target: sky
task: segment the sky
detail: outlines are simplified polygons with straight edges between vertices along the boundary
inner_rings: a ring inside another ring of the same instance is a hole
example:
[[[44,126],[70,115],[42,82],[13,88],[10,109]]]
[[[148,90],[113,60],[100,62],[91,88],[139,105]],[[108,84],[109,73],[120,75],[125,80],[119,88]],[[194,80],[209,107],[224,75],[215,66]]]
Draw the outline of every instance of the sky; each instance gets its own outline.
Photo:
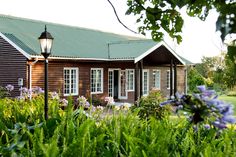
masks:
[[[135,34],[131,32],[122,26],[117,20],[112,8],[107,0],[0,0],[0,14],[8,15],[32,19],[56,23],[88,28],[121,34],[133,36],[139,36],[144,38],[144,36]],[[196,18],[189,17],[183,13],[184,20],[185,20],[182,34],[183,40],[180,45],[176,44],[170,39],[167,37],[165,40],[178,54],[195,63],[201,62],[201,58],[204,56],[210,57],[212,56],[219,55],[222,49],[222,45],[220,40],[219,33],[215,33],[215,23],[217,19],[217,13],[212,11],[206,21],[203,22]],[[137,30],[138,25],[136,22],[136,18],[132,15],[124,15],[127,9],[126,0],[110,0],[114,5],[118,14],[118,15],[123,23],[133,30]],[[150,38],[150,36],[146,36],[145,38]]]

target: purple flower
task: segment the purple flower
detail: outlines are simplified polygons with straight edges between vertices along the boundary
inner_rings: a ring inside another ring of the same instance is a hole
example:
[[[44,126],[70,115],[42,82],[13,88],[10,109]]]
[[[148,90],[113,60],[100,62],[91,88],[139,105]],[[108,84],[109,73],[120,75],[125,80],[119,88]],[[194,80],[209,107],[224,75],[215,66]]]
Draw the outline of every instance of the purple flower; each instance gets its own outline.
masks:
[[[210,129],[210,125],[209,124],[205,124],[204,127],[205,128],[208,130]]]
[[[236,123],[236,118],[232,115],[227,115],[222,117],[222,121],[227,122],[232,124]]]
[[[91,107],[90,106],[90,104],[87,100],[85,106],[87,108]]]
[[[8,92],[10,92],[14,90],[14,86],[10,84],[9,84],[4,88],[6,88]]]
[[[197,87],[200,92],[204,92],[206,90],[206,86],[204,85],[199,85],[201,86],[197,86]]]
[[[162,107],[168,104],[170,104],[176,101],[174,100],[167,100],[167,101],[160,103],[161,108]]]
[[[34,87],[32,91],[36,94],[40,94],[44,93],[44,89],[43,91],[42,88],[38,87],[35,87],[35,89]]]
[[[21,91],[23,95],[24,93],[24,95],[28,93],[28,89],[25,87],[23,87],[19,89],[20,93]]]
[[[218,121],[216,121],[212,123],[214,126],[220,129],[224,129],[227,128],[226,124],[222,123]]]
[[[205,90],[202,94],[203,96],[208,97],[212,97],[213,95],[214,93],[215,95],[215,91],[213,90]]]

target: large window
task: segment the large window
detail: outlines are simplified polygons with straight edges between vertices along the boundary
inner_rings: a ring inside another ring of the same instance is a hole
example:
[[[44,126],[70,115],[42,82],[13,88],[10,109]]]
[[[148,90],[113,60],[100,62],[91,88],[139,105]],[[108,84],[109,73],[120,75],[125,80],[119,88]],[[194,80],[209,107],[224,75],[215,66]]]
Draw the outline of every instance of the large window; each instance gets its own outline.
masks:
[[[64,94],[65,96],[72,95],[78,95],[78,68],[64,68]]]
[[[161,82],[160,84],[161,80],[161,77],[160,70],[153,70],[153,87],[160,90],[161,89],[160,85],[161,87]]]
[[[126,76],[127,80],[127,90],[130,91],[134,91],[134,69],[128,69],[126,70],[127,74],[127,78]]]
[[[103,91],[103,69],[101,68],[92,68],[91,71],[91,93],[102,93]]]
[[[170,70],[167,70],[167,74],[166,72],[167,76],[166,77],[167,79],[167,89],[170,89]],[[174,84],[174,69],[172,72],[172,85],[175,85]],[[171,87],[174,88],[173,86]]]
[[[146,95],[148,95],[149,91],[149,72],[146,68],[146,70],[143,70],[143,83],[142,81],[143,89],[143,93],[144,97]]]

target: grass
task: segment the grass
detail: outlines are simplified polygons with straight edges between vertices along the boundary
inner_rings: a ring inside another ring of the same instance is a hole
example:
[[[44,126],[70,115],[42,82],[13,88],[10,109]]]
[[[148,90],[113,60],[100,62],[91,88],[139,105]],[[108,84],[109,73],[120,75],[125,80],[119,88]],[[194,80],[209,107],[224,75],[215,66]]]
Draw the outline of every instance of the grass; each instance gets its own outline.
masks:
[[[236,97],[234,96],[230,96],[222,95],[218,97],[220,98],[218,99],[231,103],[233,106],[234,104],[234,111],[236,116]]]

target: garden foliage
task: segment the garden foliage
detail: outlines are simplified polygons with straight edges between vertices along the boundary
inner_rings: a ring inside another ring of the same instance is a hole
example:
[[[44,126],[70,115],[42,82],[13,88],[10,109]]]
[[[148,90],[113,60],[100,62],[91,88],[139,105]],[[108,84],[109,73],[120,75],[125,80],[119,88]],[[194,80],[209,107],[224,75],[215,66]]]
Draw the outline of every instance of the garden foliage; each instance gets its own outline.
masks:
[[[137,102],[137,105],[136,105],[132,107],[133,110],[137,110],[139,116],[143,119],[149,119],[150,117],[154,117],[157,119],[163,119],[169,116],[171,111],[171,110],[170,106],[161,107],[160,104],[162,102],[166,99],[164,98],[159,90],[151,90],[148,96],[144,96],[140,98]]]
[[[71,99],[67,101],[67,105],[61,110],[62,103],[57,99],[53,99],[53,96],[49,101],[49,118],[45,122],[43,114],[44,99],[42,94],[34,95],[31,99],[0,99],[0,156],[48,156],[52,157],[63,156],[79,156],[83,157],[88,156],[114,157],[123,156],[205,156],[236,156],[236,133],[233,127],[219,131],[212,127],[208,129],[200,126],[197,130],[189,125],[189,121],[184,118],[171,117],[173,118],[164,117],[160,119],[152,116],[148,118],[141,119],[138,111],[132,112],[129,110],[125,112],[121,110],[113,110],[111,114],[106,114],[100,107],[94,108],[91,106],[88,110],[84,111],[82,107],[74,108]],[[147,103],[151,102],[156,99],[151,99]]]

